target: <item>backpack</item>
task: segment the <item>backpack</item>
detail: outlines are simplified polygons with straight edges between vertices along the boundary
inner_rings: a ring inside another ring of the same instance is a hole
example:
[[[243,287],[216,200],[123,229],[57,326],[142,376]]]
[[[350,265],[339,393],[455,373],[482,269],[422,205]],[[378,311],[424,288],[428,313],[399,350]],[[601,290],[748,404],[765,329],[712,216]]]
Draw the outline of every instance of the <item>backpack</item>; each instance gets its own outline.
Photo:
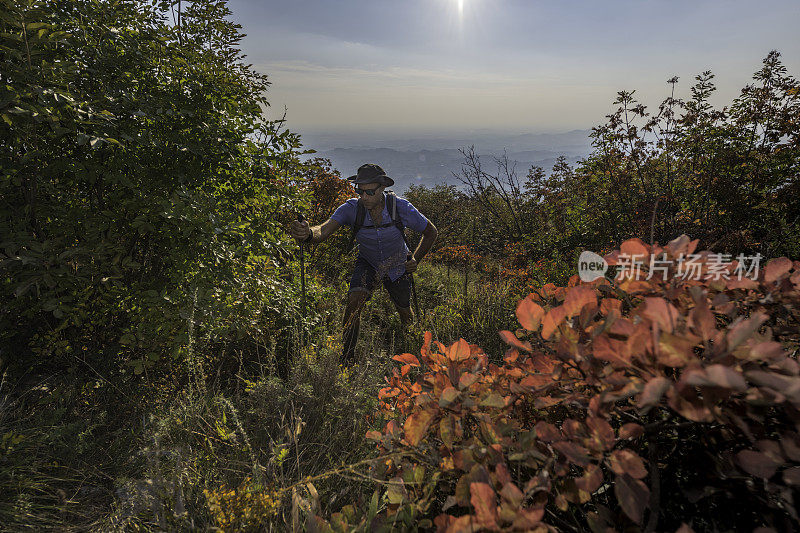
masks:
[[[377,226],[380,228],[390,227],[394,225],[400,232],[407,247],[410,249],[404,231],[405,227],[400,219],[397,215],[397,205],[396,201],[397,197],[393,191],[386,191],[387,210],[390,214],[391,221],[387,223]],[[364,226],[364,222],[366,213],[366,209],[360,197],[357,203],[357,208],[355,220],[347,249],[352,250],[357,233],[364,227],[371,228],[375,225],[368,226]]]

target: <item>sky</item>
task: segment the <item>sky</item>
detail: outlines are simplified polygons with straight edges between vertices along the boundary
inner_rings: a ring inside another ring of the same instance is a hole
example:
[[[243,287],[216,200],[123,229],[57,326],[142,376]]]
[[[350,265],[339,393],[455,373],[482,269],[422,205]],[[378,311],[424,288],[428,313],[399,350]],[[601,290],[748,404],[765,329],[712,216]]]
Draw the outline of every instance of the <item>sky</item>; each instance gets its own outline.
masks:
[[[461,131],[558,132],[588,128],[603,123],[619,90],[636,90],[635,96],[653,112],[668,94],[667,79],[679,75],[676,96],[688,97],[695,76],[708,69],[714,73],[718,89],[713,103],[727,106],[750,80],[770,50],[779,50],[790,75],[800,78],[800,0],[551,0],[317,0],[229,0],[232,17],[247,35],[241,44],[247,62],[270,79],[268,117],[279,118],[285,110],[289,128],[296,131],[455,132]]]

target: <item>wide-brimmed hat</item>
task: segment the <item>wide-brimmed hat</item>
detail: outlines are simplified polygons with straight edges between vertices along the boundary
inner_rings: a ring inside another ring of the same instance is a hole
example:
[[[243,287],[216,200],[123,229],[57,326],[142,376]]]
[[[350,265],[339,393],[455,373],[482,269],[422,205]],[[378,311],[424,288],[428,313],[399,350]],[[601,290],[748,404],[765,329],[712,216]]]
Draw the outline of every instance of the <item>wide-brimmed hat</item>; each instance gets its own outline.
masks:
[[[356,175],[346,178],[351,181],[356,185],[361,184],[373,183],[378,182],[387,186],[392,186],[395,181],[386,175],[384,170],[378,164],[365,164],[359,167]]]

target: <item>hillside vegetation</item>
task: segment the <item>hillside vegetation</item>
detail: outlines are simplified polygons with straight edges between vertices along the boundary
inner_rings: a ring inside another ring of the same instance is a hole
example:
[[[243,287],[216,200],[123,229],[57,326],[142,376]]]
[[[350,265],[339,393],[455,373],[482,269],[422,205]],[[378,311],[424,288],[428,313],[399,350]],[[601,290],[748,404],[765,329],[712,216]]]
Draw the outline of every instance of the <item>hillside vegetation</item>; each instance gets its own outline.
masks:
[[[0,531],[703,531],[787,531],[799,528],[796,493],[800,478],[800,370],[797,361],[800,291],[800,86],[772,50],[739,96],[722,110],[712,107],[713,73],[699,73],[683,100],[676,77],[666,83],[667,98],[651,112],[628,91],[620,91],[605,122],[592,130],[593,153],[573,166],[560,159],[552,169],[531,167],[521,176],[505,157],[488,161],[464,146],[461,186],[411,187],[405,196],[439,228],[439,239],[415,277],[421,312],[410,331],[404,331],[384,290],[376,293],[364,313],[355,367],[339,368],[342,306],[353,257],[345,230],[303,254],[308,298],[302,313],[299,250],[285,230],[298,213],[318,224],[354,193],[328,160],[303,158],[309,151],[283,120],[264,120],[269,80],[245,62],[238,45],[242,36],[224,0],[176,3],[135,0],[0,0]],[[586,249],[602,255],[612,267],[605,278],[583,283],[576,274],[579,254]],[[614,275],[633,254],[642,261],[642,278]],[[678,261],[692,255],[699,278],[678,276]],[[739,269],[756,256],[761,265],[743,277]]]

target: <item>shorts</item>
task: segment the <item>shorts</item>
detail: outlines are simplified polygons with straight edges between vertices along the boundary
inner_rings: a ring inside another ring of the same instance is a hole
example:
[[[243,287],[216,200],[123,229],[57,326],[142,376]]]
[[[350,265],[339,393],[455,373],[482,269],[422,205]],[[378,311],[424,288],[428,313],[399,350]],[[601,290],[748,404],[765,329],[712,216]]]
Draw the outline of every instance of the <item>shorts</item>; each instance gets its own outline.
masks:
[[[349,292],[363,291],[367,292],[367,299],[369,299],[377,284],[377,271],[364,259],[360,257],[356,260],[351,278]],[[411,286],[411,279],[409,273],[405,273],[395,281],[392,281],[385,275],[382,280],[385,287],[390,297],[397,307],[404,308],[410,308]]]

